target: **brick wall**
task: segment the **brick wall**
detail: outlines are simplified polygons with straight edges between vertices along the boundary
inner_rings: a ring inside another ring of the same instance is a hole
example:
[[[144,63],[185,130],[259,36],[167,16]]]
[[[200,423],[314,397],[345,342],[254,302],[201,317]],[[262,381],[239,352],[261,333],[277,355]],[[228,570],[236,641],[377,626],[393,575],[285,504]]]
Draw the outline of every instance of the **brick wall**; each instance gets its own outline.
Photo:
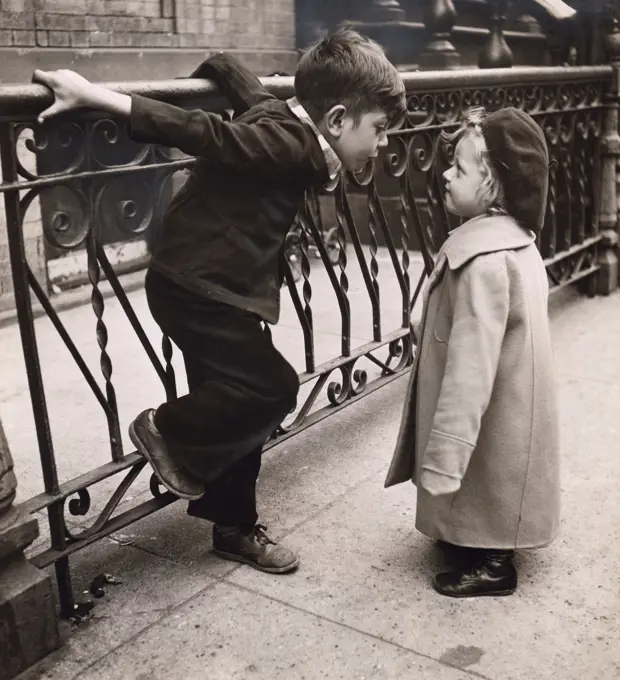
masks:
[[[239,50],[282,51],[295,49],[294,0],[0,0],[0,45],[19,47],[86,48],[231,48]]]

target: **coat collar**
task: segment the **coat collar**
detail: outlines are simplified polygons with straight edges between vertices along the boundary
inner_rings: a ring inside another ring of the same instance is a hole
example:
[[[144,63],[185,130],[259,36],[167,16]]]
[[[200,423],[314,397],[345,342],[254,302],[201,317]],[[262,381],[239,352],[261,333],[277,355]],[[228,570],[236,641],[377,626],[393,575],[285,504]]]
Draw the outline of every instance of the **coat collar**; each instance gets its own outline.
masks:
[[[513,250],[523,248],[535,242],[535,234],[523,228],[510,216],[501,215],[485,216],[474,218],[452,231],[438,254],[437,262],[445,258],[451,270],[458,269],[477,256],[503,250]]]

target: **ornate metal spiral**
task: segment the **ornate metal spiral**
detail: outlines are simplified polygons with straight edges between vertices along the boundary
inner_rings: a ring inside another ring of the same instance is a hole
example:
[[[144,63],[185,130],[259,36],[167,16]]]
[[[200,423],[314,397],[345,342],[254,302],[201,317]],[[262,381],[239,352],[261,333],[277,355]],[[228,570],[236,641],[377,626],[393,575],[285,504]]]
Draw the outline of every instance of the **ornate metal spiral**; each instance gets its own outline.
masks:
[[[411,136],[408,149],[409,164],[411,168],[417,172],[421,172],[426,173],[433,168],[435,159],[434,152],[434,142],[432,132],[417,132]]]
[[[341,374],[342,378],[341,382],[335,381],[330,382],[328,386],[327,393],[329,401],[333,406],[337,406],[341,405],[350,398],[352,386],[352,362],[339,367],[338,369]]]
[[[84,488],[77,491],[76,493],[79,498],[74,498],[69,501],[68,506],[69,512],[74,516],[84,516],[89,512],[91,505],[91,498],[88,489]]]
[[[436,118],[435,114],[436,108],[434,95],[425,93],[414,93],[407,98],[407,121],[410,125],[413,128],[430,126],[436,122]]]
[[[38,192],[42,208],[44,234],[47,240],[52,246],[65,250],[72,250],[83,244],[92,227],[92,215],[90,203],[80,186],[75,184],[58,185],[52,189],[44,189]]]
[[[136,142],[129,137],[127,124],[112,119],[104,118],[94,122],[89,131],[89,137],[91,152],[91,161],[94,167],[105,168],[143,165],[150,152],[150,147]]]
[[[83,170],[86,162],[88,146],[86,142],[86,132],[83,124],[71,122],[61,122],[53,120],[46,123],[45,129],[35,125],[20,125],[17,132],[18,146],[26,131],[32,131],[33,136],[25,139],[25,147],[35,155],[36,173],[29,172],[24,166],[17,153],[18,175],[30,180],[43,176],[70,174]]]
[[[364,392],[367,386],[368,382],[368,376],[366,371],[361,369],[354,369],[355,361],[352,366],[352,375],[351,392],[351,396],[358,396]]]
[[[396,374],[412,363],[413,357],[413,340],[411,334],[408,334],[389,343],[389,355],[387,363]],[[391,366],[391,362],[395,359],[399,360],[395,366]]]
[[[407,143],[402,135],[390,135],[388,139],[388,146],[383,155],[383,168],[385,173],[390,177],[396,178],[401,177],[407,168],[408,160],[408,147]]]
[[[123,176],[117,177],[104,183],[97,192],[96,205],[97,219],[103,230],[109,234],[118,233],[124,235],[134,235],[144,233],[151,225],[161,192],[163,181],[162,176],[154,176],[152,172],[148,178],[142,175]]]
[[[435,112],[436,122],[443,125],[450,124],[457,124],[462,116],[462,93],[454,90],[449,91],[440,93],[437,96],[435,104]]]

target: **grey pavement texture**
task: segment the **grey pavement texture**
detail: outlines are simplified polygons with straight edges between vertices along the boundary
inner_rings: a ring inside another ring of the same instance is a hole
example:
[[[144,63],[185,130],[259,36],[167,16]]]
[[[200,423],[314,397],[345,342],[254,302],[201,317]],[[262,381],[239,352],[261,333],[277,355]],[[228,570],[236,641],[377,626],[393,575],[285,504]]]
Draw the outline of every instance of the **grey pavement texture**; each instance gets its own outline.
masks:
[[[384,491],[383,481],[397,431],[406,380],[401,378],[266,453],[259,485],[261,520],[302,558],[298,573],[275,577],[219,560],[211,552],[210,525],[186,516],[183,502],[176,503],[75,555],[71,561],[76,593],[85,591],[94,576],[105,571],[122,579],[122,585],[108,587],[89,621],[77,627],[63,626],[65,646],[22,676],[22,680],[73,678],[114,679],[369,679],[464,680],[471,677],[501,680],[617,680],[620,676],[620,361],[620,293],[589,300],[568,289],[553,296],[550,306],[560,400],[563,461],[563,515],[561,536],[550,548],[518,554],[520,588],[512,598],[455,600],[439,597],[430,586],[431,575],[444,565],[442,554],[414,528],[415,488],[407,484]],[[46,318],[36,324],[60,479],[66,480],[108,461],[107,428],[98,406]],[[17,327],[0,328],[0,410],[17,469],[20,501],[43,490]],[[123,432],[132,416],[164,395],[114,300],[107,300],[105,313]],[[317,361],[340,354],[338,306],[317,266],[313,272]],[[93,311],[86,305],[63,311],[61,317],[95,373],[99,359]],[[273,339],[300,372],[303,368],[303,339],[288,301]],[[366,294],[359,277],[352,273],[353,346],[370,338]],[[395,282],[382,283],[384,331],[399,325],[399,298]],[[154,343],[159,337],[145,305],[143,290],[129,296]],[[116,486],[117,478],[96,486],[91,521]],[[150,497],[144,472],[130,491],[123,508]],[[87,518],[71,518],[75,528],[89,524]],[[39,547],[47,541],[43,514]],[[387,267],[385,253],[380,253],[380,265]]]

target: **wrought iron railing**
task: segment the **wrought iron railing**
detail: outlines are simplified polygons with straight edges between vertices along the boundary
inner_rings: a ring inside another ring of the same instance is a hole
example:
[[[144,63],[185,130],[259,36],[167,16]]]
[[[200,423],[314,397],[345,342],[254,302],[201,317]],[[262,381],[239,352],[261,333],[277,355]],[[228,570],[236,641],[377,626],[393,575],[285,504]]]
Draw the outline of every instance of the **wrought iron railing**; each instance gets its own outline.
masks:
[[[106,254],[102,236],[112,220],[119,234],[140,232],[156,222],[170,197],[169,187],[173,173],[191,166],[193,159],[180,158],[161,148],[130,143],[123,123],[90,113],[75,114],[70,120],[49,122],[42,130],[34,121],[38,112],[51,102],[44,87],[0,87],[0,145],[5,208],[16,303],[45,489],[24,504],[30,512],[48,511],[50,543],[30,558],[36,566],[55,565],[63,615],[74,611],[68,556],[176,500],[151,478],[151,500],[125,508],[122,501],[146,463],[137,453],[124,451],[101,280],[106,277],[168,397],[176,393],[172,343],[164,336],[160,356],[140,322]],[[552,158],[547,223],[539,244],[553,289],[580,281],[594,285],[601,261],[602,236],[599,227],[599,173],[606,96],[612,84],[612,67],[588,67],[404,74],[408,93],[408,118],[402,129],[390,134],[390,144],[377,163],[356,176],[344,176],[328,197],[309,197],[299,216],[295,252],[301,275],[297,283],[289,270],[286,279],[305,345],[305,370],[299,375],[305,392],[298,408],[268,443],[270,447],[405,373],[411,363],[414,347],[409,318],[437,249],[458,221],[447,214],[443,201],[441,176],[453,153],[450,136],[465,109],[477,104],[492,109],[512,104],[532,114],[545,131]],[[73,479],[60,480],[57,465],[64,443],[53,442],[33,320],[31,291],[48,315],[105,414],[109,438],[109,461]],[[96,337],[103,381],[95,377],[26,260],[22,224],[36,197],[42,199],[44,236],[59,250],[86,250]],[[313,285],[317,275],[327,279],[336,299],[340,317],[340,353],[323,362],[316,361]],[[169,82],[116,84],[118,90],[143,94],[185,106],[216,107],[214,88],[204,81],[178,80]],[[352,306],[349,291],[352,264],[364,286],[370,308],[370,339],[358,345],[352,340]],[[91,489],[120,474],[125,475],[87,527],[76,531],[64,515],[87,517],[91,506]],[[390,328],[383,328],[381,291],[393,284],[399,295],[398,318]],[[330,251],[321,228],[322,209],[329,212],[328,200],[335,204]],[[269,89],[282,98],[292,93],[292,78],[264,79]],[[26,145],[36,160],[37,172],[28,171],[17,150],[20,137],[29,137]],[[319,270],[312,266],[309,243],[313,242],[322,260]],[[52,190],[62,192],[61,208],[50,198]]]

